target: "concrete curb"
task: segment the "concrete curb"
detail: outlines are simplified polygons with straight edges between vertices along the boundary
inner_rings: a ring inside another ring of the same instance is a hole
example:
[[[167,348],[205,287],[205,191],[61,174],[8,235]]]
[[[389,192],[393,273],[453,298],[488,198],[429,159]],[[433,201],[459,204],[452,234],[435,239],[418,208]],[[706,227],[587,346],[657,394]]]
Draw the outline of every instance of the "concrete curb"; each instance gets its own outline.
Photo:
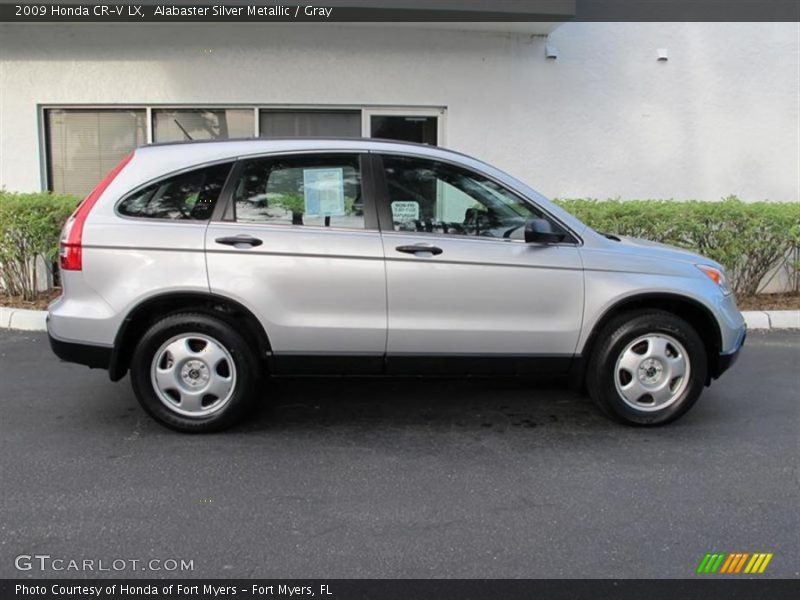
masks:
[[[12,329],[26,331],[46,331],[46,311],[42,311],[12,308],[0,307],[0,329]]]
[[[800,310],[791,310],[789,311],[742,311],[749,330],[758,330],[800,329]],[[12,329],[28,331],[46,331],[46,311],[39,311],[4,307],[0,307],[0,329]]]

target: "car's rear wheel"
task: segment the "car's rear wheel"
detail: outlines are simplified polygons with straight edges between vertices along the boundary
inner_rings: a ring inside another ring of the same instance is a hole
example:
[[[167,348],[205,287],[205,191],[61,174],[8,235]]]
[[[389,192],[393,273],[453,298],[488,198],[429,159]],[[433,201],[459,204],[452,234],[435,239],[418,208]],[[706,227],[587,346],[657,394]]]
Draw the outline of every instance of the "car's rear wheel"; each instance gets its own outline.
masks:
[[[199,313],[181,313],[168,316],[152,325],[141,338],[132,357],[131,376],[134,391],[141,405],[150,415],[168,427],[185,432],[204,432],[221,430],[239,421],[253,404],[256,395],[259,376],[258,362],[252,349],[242,335],[228,322],[210,315]]]
[[[691,325],[674,314],[653,310],[626,313],[614,318],[600,332],[588,366],[587,385],[590,395],[604,411],[623,422],[639,425],[659,425],[673,421],[687,412],[699,398],[705,384],[707,373],[707,354],[703,341]]]

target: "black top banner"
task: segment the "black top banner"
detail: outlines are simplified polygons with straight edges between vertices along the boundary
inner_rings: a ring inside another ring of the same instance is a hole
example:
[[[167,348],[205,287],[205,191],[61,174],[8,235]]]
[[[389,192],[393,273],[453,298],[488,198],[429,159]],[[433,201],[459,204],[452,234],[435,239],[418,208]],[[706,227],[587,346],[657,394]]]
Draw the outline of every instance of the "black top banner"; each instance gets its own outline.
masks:
[[[136,2],[18,2],[0,0],[0,21],[14,23],[73,22],[135,23],[247,22],[270,23],[313,22],[509,22],[616,21],[800,21],[800,0],[426,0],[324,0],[321,4],[263,1],[208,2],[179,0],[164,3],[147,0]]]

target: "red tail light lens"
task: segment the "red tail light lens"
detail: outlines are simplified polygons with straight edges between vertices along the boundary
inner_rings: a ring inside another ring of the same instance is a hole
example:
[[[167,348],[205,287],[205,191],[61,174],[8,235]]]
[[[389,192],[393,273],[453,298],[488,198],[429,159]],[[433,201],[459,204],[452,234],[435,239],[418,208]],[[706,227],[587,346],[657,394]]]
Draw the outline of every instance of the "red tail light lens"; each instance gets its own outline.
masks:
[[[85,222],[88,215],[101,195],[133,157],[133,152],[127,156],[111,171],[105,177],[79,205],[66,223],[62,232],[60,247],[60,269],[65,270],[82,270],[82,235]]]

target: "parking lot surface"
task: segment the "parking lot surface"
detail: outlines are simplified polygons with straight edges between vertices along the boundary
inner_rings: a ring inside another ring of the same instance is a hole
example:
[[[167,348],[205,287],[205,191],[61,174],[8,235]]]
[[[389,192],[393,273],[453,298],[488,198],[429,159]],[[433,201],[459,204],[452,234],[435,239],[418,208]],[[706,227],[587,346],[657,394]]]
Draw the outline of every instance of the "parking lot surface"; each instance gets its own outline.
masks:
[[[0,577],[125,576],[332,578],[359,577],[690,577],[708,552],[774,552],[763,578],[800,576],[800,534],[798,460],[800,433],[800,332],[751,333],[739,363],[705,393],[696,407],[680,422],[658,429],[630,428],[606,420],[590,402],[572,391],[522,380],[314,379],[274,381],[264,393],[274,400],[243,426],[221,434],[194,436],[167,431],[147,417],[138,406],[127,381],[112,384],[105,373],[57,362],[43,334],[3,331],[0,340]],[[19,554],[44,554],[68,560],[192,560],[191,572],[157,572],[126,569],[118,573],[17,571],[13,563]]]

